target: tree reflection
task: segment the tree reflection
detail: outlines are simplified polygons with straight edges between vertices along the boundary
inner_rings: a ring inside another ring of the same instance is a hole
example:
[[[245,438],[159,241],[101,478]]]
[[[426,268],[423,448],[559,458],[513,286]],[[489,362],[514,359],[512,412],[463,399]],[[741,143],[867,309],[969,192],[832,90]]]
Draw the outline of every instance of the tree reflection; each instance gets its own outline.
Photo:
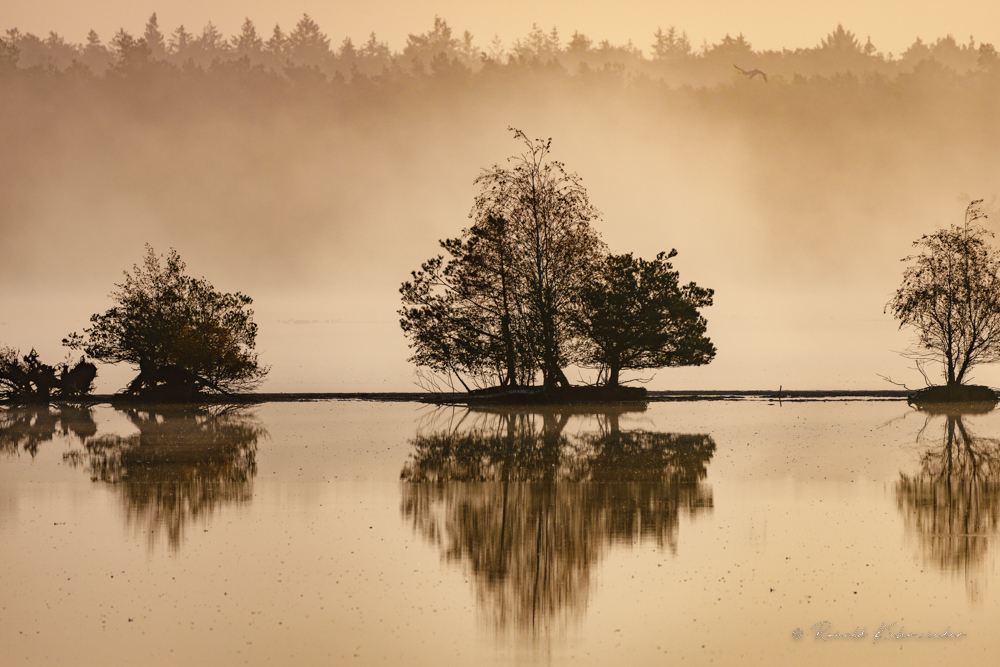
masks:
[[[932,441],[925,435],[934,415],[930,414],[917,440],[930,446],[920,456],[920,472],[913,476],[902,474],[896,486],[897,506],[906,518],[907,530],[917,536],[924,559],[944,571],[963,573],[975,591],[975,573],[982,566],[990,540],[996,535],[1000,518],[1000,439],[976,436],[964,421],[960,410],[943,414],[944,421],[941,439]]]
[[[153,410],[131,409],[123,412],[140,432],[126,437],[112,435],[87,438],[82,448],[69,451],[62,457],[72,465],[85,467],[93,480],[111,484],[117,489],[126,512],[127,523],[148,536],[150,546],[154,545],[161,530],[165,530],[169,545],[176,552],[183,541],[185,527],[193,520],[204,519],[224,505],[248,502],[252,496],[252,481],[256,471],[255,455],[258,439],[266,436],[266,432],[251,416],[232,409],[214,410],[178,407],[164,407]]]
[[[96,434],[97,428],[90,408],[78,406],[64,406],[56,408],[45,405],[25,408],[15,408],[0,411],[0,452],[11,455],[24,451],[35,457],[41,444],[52,440],[57,435],[66,436],[73,434],[82,442]]]
[[[563,625],[585,612],[591,581],[591,570],[613,544],[650,540],[676,554],[679,513],[686,510],[691,516],[712,507],[711,489],[702,483],[716,444],[709,435],[684,435],[620,429],[618,412],[589,413],[598,426],[567,434],[572,414],[565,408],[538,412],[461,412],[458,426],[433,423],[412,439],[413,453],[402,471],[403,489],[402,513],[423,537],[438,547],[446,561],[463,564],[471,573],[480,609],[498,630],[538,636]]]

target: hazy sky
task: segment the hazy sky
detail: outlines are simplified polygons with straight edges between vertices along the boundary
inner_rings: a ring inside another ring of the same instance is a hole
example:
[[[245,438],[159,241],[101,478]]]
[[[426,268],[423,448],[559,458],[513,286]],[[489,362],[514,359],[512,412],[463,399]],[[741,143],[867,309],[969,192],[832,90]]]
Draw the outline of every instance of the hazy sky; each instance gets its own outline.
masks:
[[[429,97],[409,109],[340,122],[335,114],[302,114],[260,122],[218,114],[194,118],[118,116],[116,111],[62,109],[50,128],[27,107],[0,130],[3,149],[19,159],[0,162],[0,203],[9,206],[0,222],[0,343],[28,350],[34,346],[50,363],[63,357],[60,339],[110,306],[107,294],[150,242],[160,253],[176,247],[194,276],[205,276],[223,291],[242,291],[254,297],[261,360],[273,367],[265,391],[402,391],[415,389],[405,338],[398,327],[399,283],[437,251],[437,239],[456,236],[467,223],[478,172],[519,150],[506,128],[512,124],[534,137],[554,137],[554,155],[583,177],[593,204],[604,213],[598,228],[613,253],[632,252],[648,258],[675,246],[680,277],[716,289],[715,305],[705,313],[720,355],[708,367],[661,370],[651,389],[888,388],[877,372],[920,386],[922,381],[895,352],[909,341],[882,309],[896,287],[913,238],[958,221],[970,197],[985,197],[992,208],[991,229],[1000,231],[1000,173],[995,156],[1000,142],[989,106],[957,113],[952,99],[941,93],[916,111],[854,110],[834,96],[835,110],[806,107],[797,115],[766,101],[780,90],[773,81],[755,97],[745,90],[731,99],[757,101],[765,128],[733,122],[722,123],[647,103],[549,93],[539,102],[527,93],[495,99],[465,99],[454,109]],[[181,23],[196,32],[210,19],[228,36],[247,15],[266,33],[276,20],[287,30],[307,11],[337,44],[348,34],[358,43],[373,29],[398,52],[407,33],[428,31],[436,13],[485,45],[495,31],[507,42],[525,35],[533,22],[620,43],[630,38],[645,49],[656,26],[686,29],[695,45],[742,31],[756,48],[813,47],[840,22],[884,51],[900,52],[919,35],[929,42],[946,34],[1000,43],[1000,9],[981,0],[914,2],[769,3],[764,9],[736,1],[590,4],[515,1],[493,6],[445,1],[380,4],[188,1],[150,3],[0,0],[0,27],[83,40],[90,27],[107,39],[120,25],[138,34],[154,9],[166,34]],[[102,366],[98,389],[111,392],[127,383],[131,371]],[[975,380],[1000,386],[1000,367],[977,372]]]
[[[507,43],[527,34],[534,22],[546,29],[556,26],[565,39],[577,30],[597,40],[606,39],[617,45],[630,39],[647,53],[654,28],[674,25],[687,32],[694,46],[716,42],[726,34],[743,33],[756,49],[813,47],[840,22],[863,40],[870,35],[879,51],[898,54],[919,37],[929,41],[951,33],[963,44],[971,34],[979,41],[1000,43],[1000,11],[993,0],[837,0],[822,3],[811,0],[772,0],[765,3],[740,0],[625,0],[614,2],[582,2],[570,0],[513,0],[485,3],[466,0],[419,0],[355,2],[340,0],[158,0],[154,2],[127,0],[4,0],[0,5],[0,29],[13,27],[45,36],[52,29],[71,41],[81,42],[92,27],[106,40],[120,27],[138,33],[154,10],[165,34],[182,24],[190,31],[198,31],[209,19],[227,35],[235,33],[245,16],[252,18],[262,33],[277,23],[289,30],[305,11],[313,17],[336,45],[349,35],[357,44],[373,31],[394,50],[402,50],[408,33],[426,32],[436,15],[443,16],[456,31],[470,30],[479,45],[486,45],[496,33]]]

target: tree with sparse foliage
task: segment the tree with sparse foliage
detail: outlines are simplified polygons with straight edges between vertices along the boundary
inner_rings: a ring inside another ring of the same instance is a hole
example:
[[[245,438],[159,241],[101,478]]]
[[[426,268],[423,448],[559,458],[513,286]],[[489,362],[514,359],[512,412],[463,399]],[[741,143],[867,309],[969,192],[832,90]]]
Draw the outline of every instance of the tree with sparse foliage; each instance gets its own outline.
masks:
[[[916,333],[914,344],[904,354],[917,362],[919,369],[926,362],[940,363],[948,386],[960,385],[967,380],[969,371],[977,365],[1000,361],[1000,254],[990,240],[994,235],[974,221],[986,217],[979,206],[983,200],[975,200],[968,205],[963,226],[954,225],[925,236],[912,244],[921,251],[902,260],[911,263],[904,272],[902,284],[885,308],[900,322],[900,327],[911,327]]]
[[[481,188],[472,216],[480,220],[490,217],[506,221],[513,249],[514,273],[518,281],[524,311],[538,350],[537,356],[545,387],[570,385],[561,369],[572,362],[571,351],[572,322],[582,288],[589,283],[606,252],[606,247],[591,224],[598,216],[578,175],[566,171],[564,164],[550,158],[551,139],[531,141],[522,131],[511,128],[516,138],[524,142],[526,149],[521,155],[511,158],[512,168],[496,166],[482,174],[476,182]]]
[[[551,140],[532,141],[512,127],[516,139],[525,142],[525,153],[510,158],[511,167],[494,166],[475,180],[481,189],[470,215],[475,223],[460,238],[441,242],[450,257],[439,256],[425,263],[402,288],[401,325],[415,351],[410,361],[442,373],[492,375],[500,386],[531,384],[540,369],[545,387],[570,385],[562,369],[572,362],[572,322],[581,291],[598,267],[606,249],[590,222],[598,217],[578,176],[549,158]]]
[[[124,392],[128,395],[159,400],[191,400],[208,391],[224,393],[255,388],[269,369],[260,365],[254,350],[257,327],[252,318],[251,298],[240,293],[220,293],[204,278],[196,279],[184,274],[185,266],[175,249],[171,250],[164,265],[151,247],[147,246],[147,254],[142,266],[135,266],[111,295],[117,304],[103,314],[95,314],[82,334],[74,333],[62,342],[71,348],[82,350],[92,358],[105,363],[129,363],[140,372]]]
[[[706,334],[707,322],[698,310],[712,305],[713,290],[700,287],[693,282],[683,286],[669,260],[678,254],[673,250],[669,253],[660,252],[652,262],[627,254],[607,256],[594,280],[584,287],[577,323],[583,354],[581,362],[598,368],[607,387],[619,386],[621,371],[708,364],[714,358],[715,348]]]

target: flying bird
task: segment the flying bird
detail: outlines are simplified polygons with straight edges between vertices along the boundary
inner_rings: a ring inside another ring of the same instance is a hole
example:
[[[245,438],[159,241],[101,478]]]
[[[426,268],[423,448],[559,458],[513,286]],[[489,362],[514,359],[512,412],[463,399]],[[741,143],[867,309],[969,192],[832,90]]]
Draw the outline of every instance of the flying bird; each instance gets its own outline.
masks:
[[[763,79],[766,84],[767,82],[767,74],[762,71],[758,69],[747,71],[734,64],[734,67],[741,73],[745,75],[750,79],[752,79],[759,74]]]

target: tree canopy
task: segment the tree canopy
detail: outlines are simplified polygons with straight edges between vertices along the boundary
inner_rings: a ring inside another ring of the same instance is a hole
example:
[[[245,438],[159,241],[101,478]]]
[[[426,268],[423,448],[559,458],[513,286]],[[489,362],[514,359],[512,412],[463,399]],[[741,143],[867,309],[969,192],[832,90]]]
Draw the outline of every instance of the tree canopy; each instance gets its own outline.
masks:
[[[511,128],[516,139],[524,143],[525,152],[510,159],[511,167],[496,165],[475,179],[480,188],[470,216],[475,222],[458,238],[440,242],[447,254],[428,260],[402,287],[401,325],[415,351],[410,360],[439,372],[458,374],[463,371],[479,379],[491,377],[501,386],[532,384],[536,372],[541,369],[544,386],[569,385],[561,369],[571,361],[571,323],[581,289],[593,273],[606,249],[590,222],[598,217],[577,174],[568,173],[562,163],[549,159],[551,140],[530,141],[521,131]]]
[[[74,333],[62,342],[70,348],[84,350],[90,357],[105,363],[128,363],[140,371],[126,390],[126,394],[161,399],[190,399],[205,391],[227,392],[250,389],[258,385],[269,369],[259,364],[254,350],[257,326],[252,319],[251,298],[240,293],[220,293],[204,278],[196,279],[184,274],[185,266],[176,250],[171,250],[164,263],[149,245],[142,267],[136,265],[111,295],[117,304],[104,313],[91,316],[91,324],[82,334]]]
[[[74,43],[53,31],[42,37],[11,27],[0,38],[0,72],[17,69],[140,78],[172,71],[199,76],[198,69],[231,69],[234,62],[245,61],[246,67],[295,81],[304,70],[315,70],[314,82],[325,82],[330,79],[422,77],[429,75],[461,80],[460,71],[467,74],[548,67],[587,74],[612,68],[632,78],[635,74],[663,79],[675,85],[709,86],[734,80],[733,61],[748,69],[760,68],[779,80],[850,73],[862,77],[874,74],[890,76],[914,70],[921,62],[932,60],[960,73],[990,70],[996,59],[994,46],[971,38],[965,44],[948,35],[926,43],[919,38],[899,55],[881,52],[869,38],[864,44],[857,35],[840,24],[811,48],[756,49],[744,34],[722,36],[718,43],[693,47],[687,33],[677,27],[649,25],[637,42],[616,43],[575,32],[567,39],[556,29],[533,24],[529,33],[506,44],[497,36],[487,44],[479,43],[469,31],[454,30],[444,18],[435,16],[428,31],[408,34],[404,48],[396,51],[372,33],[359,49],[350,35],[331,37],[306,13],[289,32],[275,24],[273,31],[259,31],[248,16],[237,33],[227,37],[210,21],[199,31],[190,31],[183,25],[162,31],[156,13],[151,15],[142,31],[121,29],[105,42],[91,29],[84,43]]]
[[[411,341],[412,363],[457,379],[468,389],[464,374],[478,387],[532,385],[540,370],[544,387],[570,386],[563,369],[570,364],[598,366],[608,386],[618,386],[621,370],[707,364],[715,354],[698,308],[711,305],[712,291],[690,284],[682,287],[668,260],[675,251],[649,262],[628,255],[612,257],[591,224],[598,216],[579,177],[549,157],[551,140],[529,140],[521,131],[511,129],[527,150],[509,159],[510,166],[493,166],[475,179],[480,188],[470,215],[474,222],[460,237],[439,242],[445,253],[426,261],[402,287],[401,326]]]
[[[681,286],[678,272],[674,270],[669,260],[678,254],[675,249],[668,253],[660,252],[652,262],[634,257],[630,254],[606,256],[595,280],[586,285],[581,293],[583,303],[577,323],[583,340],[582,362],[598,367],[610,386],[618,386],[620,371],[707,364],[714,358],[715,348],[706,335],[707,322],[698,309],[712,305],[713,290],[698,287],[694,282]]]
[[[885,308],[900,322],[900,327],[912,327],[915,332],[915,343],[905,354],[916,361],[919,367],[926,362],[940,363],[948,386],[962,384],[976,365],[1000,361],[1000,254],[990,241],[993,234],[974,222],[985,217],[980,207],[981,199],[968,204],[963,225],[940,230],[913,242],[921,253],[907,257],[902,261],[913,262],[905,269],[902,284]]]

